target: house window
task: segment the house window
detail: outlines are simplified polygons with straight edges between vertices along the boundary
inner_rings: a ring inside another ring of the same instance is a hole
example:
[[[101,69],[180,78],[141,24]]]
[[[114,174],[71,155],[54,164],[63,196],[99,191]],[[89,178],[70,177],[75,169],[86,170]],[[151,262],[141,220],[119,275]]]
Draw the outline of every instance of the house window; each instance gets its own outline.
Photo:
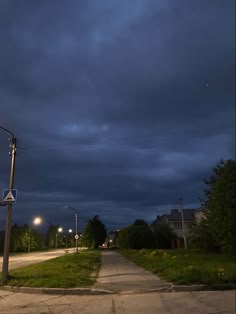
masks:
[[[176,223],[175,224],[175,229],[182,229],[182,223],[178,222]]]

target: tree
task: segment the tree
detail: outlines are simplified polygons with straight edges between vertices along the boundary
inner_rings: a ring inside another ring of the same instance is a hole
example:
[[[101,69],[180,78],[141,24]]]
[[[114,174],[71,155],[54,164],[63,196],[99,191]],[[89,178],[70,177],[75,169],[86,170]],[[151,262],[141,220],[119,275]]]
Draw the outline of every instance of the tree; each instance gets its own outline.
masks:
[[[82,237],[81,241],[84,246],[95,249],[99,247],[99,245],[101,245],[103,244],[107,234],[106,232],[105,225],[100,221],[98,214],[88,221],[88,222],[85,226]]]
[[[150,248],[154,247],[154,240],[153,235],[147,223],[143,220],[136,220],[133,224],[124,229],[120,230],[118,238],[118,243],[121,248],[128,248],[135,249]]]
[[[118,235],[117,242],[118,246],[121,248],[126,249],[130,248],[129,239],[129,234],[130,226],[125,228],[124,228],[120,230]]]
[[[208,238],[211,242],[212,246],[226,252],[236,252],[236,162],[231,160],[225,161],[221,160],[213,170],[213,175],[208,179],[204,181],[207,186],[207,190],[204,190],[206,196],[206,200],[204,204],[206,217],[204,222],[199,227],[206,236],[206,230],[209,234]]]
[[[11,229],[10,251],[14,252],[18,252],[27,251],[29,246],[29,240],[30,242],[30,248],[33,249],[40,249],[44,246],[43,239],[42,235],[35,230],[29,229],[28,225],[18,226],[20,225],[14,224]]]
[[[14,224],[11,229],[11,236],[10,247],[10,251],[15,252],[27,251],[28,245],[28,237],[29,229],[27,225],[21,226]]]
[[[57,238],[56,234],[58,233],[58,231],[59,226],[58,225],[54,225],[50,224],[46,235],[46,244],[48,248],[55,248],[56,246],[56,236]],[[60,236],[57,240],[57,246],[60,246],[60,238],[61,240]]]
[[[192,229],[191,231],[190,238],[190,247],[193,248],[203,249],[205,251],[216,251],[217,249],[215,242],[212,236],[212,234],[207,223],[206,219],[203,219],[199,224],[195,224]]]
[[[133,249],[152,248],[154,247],[154,239],[151,231],[149,227],[141,226],[142,225],[137,226],[133,225],[130,230],[129,235],[129,240],[130,248]]]
[[[170,249],[171,247],[172,240],[176,239],[176,235],[172,229],[168,224],[163,222],[164,223],[159,223],[158,225],[153,232],[154,237],[155,241],[155,247],[159,249]]]

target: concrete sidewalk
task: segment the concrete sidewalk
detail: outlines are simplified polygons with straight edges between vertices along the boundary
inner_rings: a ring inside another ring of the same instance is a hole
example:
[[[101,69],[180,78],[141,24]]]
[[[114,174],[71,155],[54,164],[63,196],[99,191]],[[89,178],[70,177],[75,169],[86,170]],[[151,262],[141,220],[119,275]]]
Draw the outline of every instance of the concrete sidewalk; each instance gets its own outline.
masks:
[[[99,313],[104,314],[188,314],[235,314],[235,291],[215,291],[193,292],[163,293],[153,292],[155,293],[129,294],[121,294],[94,296],[82,296],[40,295],[35,295],[0,291],[0,313],[5,314],[73,314],[77,313],[82,314],[95,314]]]
[[[97,280],[97,282],[94,286],[95,289],[99,289],[106,290],[116,293],[130,293],[128,292],[137,293],[141,293],[159,291],[167,290],[171,285],[171,284],[159,279],[158,277],[151,273],[137,266],[132,262],[128,260],[115,251],[103,251],[101,264],[101,268]]]

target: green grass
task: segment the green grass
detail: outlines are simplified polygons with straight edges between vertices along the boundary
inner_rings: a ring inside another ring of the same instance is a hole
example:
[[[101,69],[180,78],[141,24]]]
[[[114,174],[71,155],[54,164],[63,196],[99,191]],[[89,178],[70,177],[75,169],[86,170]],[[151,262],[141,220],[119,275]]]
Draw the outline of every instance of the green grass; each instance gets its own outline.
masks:
[[[55,258],[44,262],[20,268],[10,271],[10,278],[8,285],[14,286],[43,287],[51,288],[55,287],[60,288],[65,288],[88,287],[95,283],[97,274],[100,266],[100,251],[84,251],[77,254],[65,254],[64,256]]]
[[[160,278],[176,284],[206,284],[210,285],[227,284],[236,284],[236,263],[235,256],[231,255],[215,254],[206,254],[198,252],[181,250],[147,250],[143,249],[141,250],[122,250],[121,253],[138,265],[152,272],[160,277]]]

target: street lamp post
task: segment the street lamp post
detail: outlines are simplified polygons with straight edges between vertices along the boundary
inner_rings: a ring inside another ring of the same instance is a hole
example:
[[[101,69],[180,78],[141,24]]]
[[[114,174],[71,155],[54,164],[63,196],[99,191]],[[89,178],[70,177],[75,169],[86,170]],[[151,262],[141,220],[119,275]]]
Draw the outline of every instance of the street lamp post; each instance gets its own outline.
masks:
[[[65,206],[65,208],[71,209],[75,211],[75,228],[76,232],[75,236],[76,244],[76,253],[78,253],[78,237],[79,239],[78,230],[78,209],[76,209],[70,206]]]
[[[63,228],[59,227],[57,230],[56,234],[56,238],[55,247],[57,250],[57,245],[58,233],[59,231],[59,233],[63,231]]]
[[[32,231],[30,227],[29,226],[28,233],[28,253],[30,253],[31,249],[31,231]],[[33,221],[33,225],[37,225],[41,224],[42,220],[41,217],[36,217]]]
[[[6,227],[5,231],[4,250],[3,256],[2,273],[2,284],[6,283],[8,279],[8,275],[9,255],[10,235],[11,227],[12,207],[12,203],[9,203],[8,206],[7,212]],[[11,166],[10,175],[9,190],[12,190],[14,187],[14,181],[15,167],[16,147],[16,138],[14,134],[12,132],[5,128],[0,126],[1,129],[11,135],[11,145],[10,143],[11,151]]]

